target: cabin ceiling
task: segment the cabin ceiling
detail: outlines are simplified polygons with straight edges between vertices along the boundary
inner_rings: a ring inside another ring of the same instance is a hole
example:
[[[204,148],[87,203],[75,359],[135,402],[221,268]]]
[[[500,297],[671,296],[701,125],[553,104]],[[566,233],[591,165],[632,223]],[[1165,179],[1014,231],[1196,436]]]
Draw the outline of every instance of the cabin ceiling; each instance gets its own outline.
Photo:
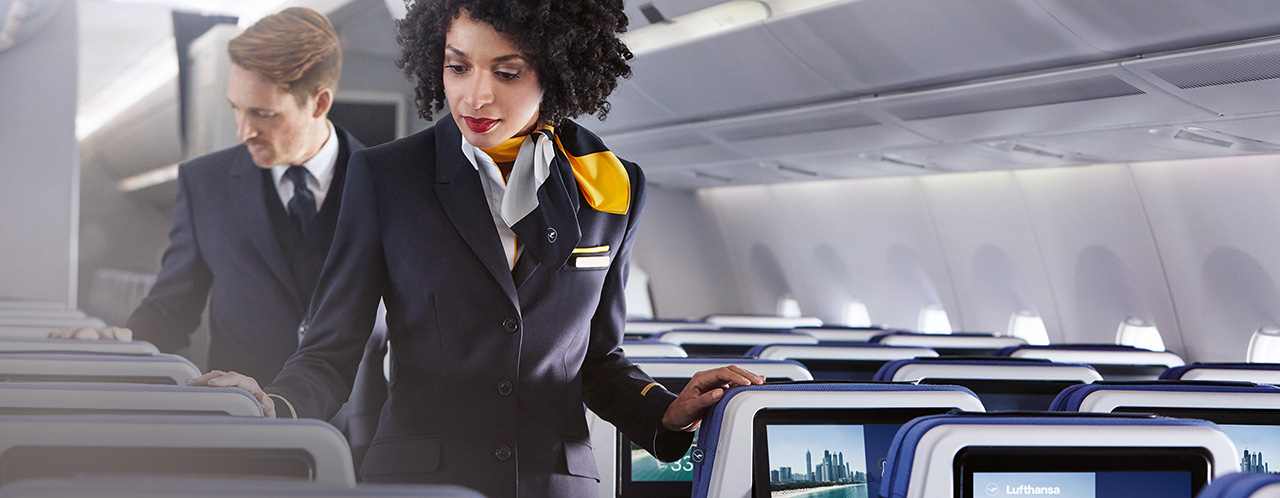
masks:
[[[616,90],[607,122],[581,118],[621,155],[642,165],[653,184],[674,188],[702,188],[734,185],[1189,158],[1280,152],[1280,23],[1280,11],[1273,0],[1125,0],[843,0],[749,24],[723,33],[639,55],[632,62],[634,75]],[[192,0],[81,0],[82,100],[171,35],[167,12]],[[720,0],[646,0],[626,2],[633,32],[650,24],[640,6],[649,5],[668,20],[724,2]],[[386,20],[360,15],[345,22],[345,44],[358,50],[392,56],[398,48],[361,41],[386,39],[364,34],[386,29]],[[344,7],[378,0],[314,0],[322,11],[341,14]],[[203,5],[254,5],[258,2],[226,0]]]

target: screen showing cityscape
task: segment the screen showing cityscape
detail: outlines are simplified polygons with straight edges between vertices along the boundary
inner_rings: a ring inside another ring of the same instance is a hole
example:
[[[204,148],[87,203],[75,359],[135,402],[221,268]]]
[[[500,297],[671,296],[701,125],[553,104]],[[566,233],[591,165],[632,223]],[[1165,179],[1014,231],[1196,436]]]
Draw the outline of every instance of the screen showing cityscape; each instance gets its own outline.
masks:
[[[1276,420],[1280,420],[1280,409],[1191,407],[1146,407],[1124,406],[1115,408],[1112,412],[1143,412],[1172,417],[1201,419],[1213,422],[1232,440],[1238,451],[1238,462],[1242,471],[1265,473],[1280,472],[1280,467],[1273,467],[1273,459],[1280,457],[1280,425],[1273,425]]]
[[[901,425],[771,425],[766,428],[770,496],[780,496],[814,498],[865,498],[878,496],[883,471],[884,457],[887,453],[889,444]]]

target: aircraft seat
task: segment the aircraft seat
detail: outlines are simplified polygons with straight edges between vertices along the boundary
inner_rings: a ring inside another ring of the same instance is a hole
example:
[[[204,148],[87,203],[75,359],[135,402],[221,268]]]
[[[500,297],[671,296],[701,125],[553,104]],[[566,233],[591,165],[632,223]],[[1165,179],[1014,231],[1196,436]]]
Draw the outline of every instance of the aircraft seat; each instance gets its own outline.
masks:
[[[1169,368],[1162,373],[1159,378],[1167,380],[1241,381],[1269,384],[1280,384],[1280,364],[1254,363],[1203,363],[1198,362],[1187,365],[1182,365]]]
[[[624,328],[624,334],[628,336],[634,336],[645,337],[664,332],[675,330],[711,330],[718,329],[718,326],[700,321],[690,320],[626,320]]]
[[[349,487],[355,484],[351,455],[346,441],[335,428],[319,420],[179,415],[124,416],[120,415],[0,415],[0,486],[20,479],[82,475],[159,476],[232,476],[302,480]]]
[[[242,389],[227,387],[197,387],[143,384],[34,382],[0,382],[0,414],[12,415],[61,414],[176,414],[181,413],[259,417],[264,415],[262,408],[254,397]]]
[[[886,498],[960,497],[967,488],[986,488],[986,495],[1021,494],[1059,494],[1063,496],[1095,496],[1095,486],[1114,485],[1158,494],[1129,493],[1130,498],[1193,496],[1198,478],[1206,481],[1215,476],[1237,471],[1234,443],[1210,421],[1147,416],[1047,413],[1037,415],[998,413],[961,413],[920,417],[903,426],[895,436],[889,451],[885,480],[879,495]],[[1098,492],[1097,496],[1117,496],[1115,488],[1109,494]],[[971,495],[980,497],[981,491],[974,489]]]
[[[1267,473],[1239,472],[1222,476],[1216,479],[1203,489],[1197,498],[1280,498],[1280,474]]]
[[[1156,381],[1155,382],[1105,383],[1073,386],[1062,391],[1050,407],[1054,411],[1106,413],[1146,409],[1158,413],[1161,408],[1238,409],[1265,409],[1280,410],[1280,386],[1243,383]]]
[[[1021,358],[1041,358],[1063,363],[1085,363],[1091,365],[1107,380],[1117,381],[1148,380],[1156,379],[1166,369],[1183,365],[1184,361],[1177,355],[1171,352],[1147,350],[1130,346],[1105,344],[1083,344],[1069,345],[1059,345],[1037,346],[1026,345],[1001,349],[994,355]]]
[[[896,331],[872,337],[869,342],[888,345],[926,347],[932,348],[942,356],[968,355],[987,354],[1003,348],[1026,345],[1026,341],[1018,337],[1006,336],[996,336],[992,334],[976,333],[932,334]]]
[[[196,366],[183,357],[169,354],[157,354],[149,356],[128,356],[85,354],[0,353],[0,381],[108,382],[183,385],[186,379],[201,376]]]
[[[780,463],[781,445],[793,446],[802,440],[816,444],[815,449],[831,448],[836,438],[828,437],[833,425],[843,425],[845,430],[857,432],[862,447],[838,449],[882,455],[897,427],[922,413],[943,413],[951,409],[982,410],[981,402],[968,389],[952,386],[919,386],[890,384],[820,383],[750,386],[731,389],[705,418],[698,439],[698,448],[693,456],[694,465],[693,498],[746,498],[752,495],[753,484],[772,486],[772,481],[761,482],[761,476],[770,476],[776,464],[767,462],[771,458]],[[860,455],[856,458],[871,466],[876,460]],[[795,419],[790,415],[806,413],[807,419]],[[823,467],[820,454],[814,461]],[[798,475],[804,467],[792,467]],[[780,436],[782,429],[795,428]],[[834,462],[837,457],[832,453],[828,460]],[[871,468],[864,476],[878,472]],[[806,434],[813,437],[801,438],[796,434]]]
[[[769,331],[738,329],[699,331],[676,330],[653,335],[652,339],[679,345],[691,356],[741,356],[755,346],[769,344],[818,344],[818,340],[812,336],[783,330]]]
[[[981,398],[988,411],[1007,410],[1046,410],[1059,392],[1067,387],[1102,380],[1098,372],[1086,364],[1056,363],[1046,360],[991,357],[940,357],[897,360],[886,363],[872,379],[878,381],[911,382],[921,384],[961,385],[973,391]]]
[[[746,315],[724,314],[714,314],[703,317],[703,322],[723,328],[768,329],[791,329],[799,327],[821,327],[825,324],[821,319],[814,317],[786,317],[771,315]]]
[[[689,356],[684,349],[678,345],[667,342],[645,339],[647,340],[624,340],[620,346],[624,353],[629,358],[684,358]]]
[[[892,346],[877,344],[829,344],[809,345],[772,344],[757,346],[748,351],[746,355],[762,359],[793,360],[804,364],[816,380],[842,380],[865,381],[872,380],[878,370],[888,361],[921,357],[937,357],[938,353],[929,348],[900,346]]]
[[[466,488],[451,485],[421,484],[358,484],[354,487],[304,482],[251,479],[165,478],[130,479],[114,477],[87,476],[72,478],[49,478],[24,480],[0,487],[0,498],[64,498],[73,496],[80,498],[298,498],[316,497],[321,498],[484,498],[480,493]]]
[[[852,342],[865,343],[875,336],[892,332],[880,327],[843,327],[826,325],[819,327],[797,327],[792,331],[814,336],[821,342]]]
[[[49,353],[53,354],[64,353],[101,354],[147,356],[161,353],[153,344],[141,340],[126,342],[110,340],[91,340],[9,337],[0,337],[0,353]]]

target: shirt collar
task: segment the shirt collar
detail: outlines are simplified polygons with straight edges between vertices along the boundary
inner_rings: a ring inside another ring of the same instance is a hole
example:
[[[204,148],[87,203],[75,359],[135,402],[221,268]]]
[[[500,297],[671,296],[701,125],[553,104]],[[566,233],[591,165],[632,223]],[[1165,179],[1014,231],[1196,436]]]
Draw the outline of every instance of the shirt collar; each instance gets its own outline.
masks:
[[[325,120],[329,130],[329,134],[324,144],[316,154],[302,164],[313,177],[318,181],[320,191],[327,191],[333,178],[339,151],[339,145],[335,127],[330,121]],[[279,185],[290,164],[272,166],[271,171],[275,184]]]

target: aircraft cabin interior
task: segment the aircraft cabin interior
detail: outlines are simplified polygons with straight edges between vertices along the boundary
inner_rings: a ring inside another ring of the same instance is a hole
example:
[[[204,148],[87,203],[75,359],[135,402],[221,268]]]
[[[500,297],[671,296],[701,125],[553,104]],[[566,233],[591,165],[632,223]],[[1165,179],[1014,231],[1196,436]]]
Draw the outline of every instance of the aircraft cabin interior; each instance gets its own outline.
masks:
[[[494,466],[548,457],[556,478],[583,479],[598,498],[970,498],[1019,496],[1228,498],[1280,496],[1280,3],[1269,0],[618,0],[629,23],[623,33],[631,72],[609,95],[607,117],[575,116],[573,121],[643,173],[643,202],[627,263],[610,266],[622,247],[575,247],[568,266],[532,269],[546,273],[601,269],[593,297],[624,276],[625,321],[591,300],[590,326],[555,333],[619,341],[611,357],[626,356],[657,388],[679,394],[709,370],[739,368],[766,376],[764,384],[729,387],[704,413],[683,458],[661,462],[616,411],[583,409],[584,438],[564,436],[552,455],[528,455],[506,444],[485,455]],[[0,0],[0,306],[0,498],[64,497],[382,496],[480,498],[487,494],[451,483],[450,435],[439,436],[413,458],[389,458],[392,430],[447,433],[457,428],[403,427],[393,415],[404,392],[483,417],[489,402],[444,397],[421,376],[433,358],[454,366],[450,351],[425,348],[395,265],[382,263],[388,284],[359,295],[374,326],[367,346],[346,344],[354,391],[329,421],[298,416],[293,402],[264,400],[250,389],[189,384],[221,364],[215,305],[236,301],[224,293],[201,299],[179,345],[116,336],[155,289],[166,251],[184,236],[190,161],[243,145],[236,109],[228,96],[241,68],[228,53],[229,44],[259,20],[294,6],[327,16],[342,52],[341,75],[327,118],[340,133],[375,151],[391,151],[454,121],[448,107],[422,119],[397,26],[422,0]],[[342,301],[347,291],[334,256],[360,252],[335,242],[317,284],[332,292],[298,297],[304,318],[280,330],[292,353],[324,345],[306,332],[320,299]],[[434,326],[498,319],[504,337],[525,338],[540,298],[519,293],[512,319],[500,308],[450,318],[449,298],[428,297]],[[584,343],[552,350],[564,376],[594,354]],[[533,381],[502,378],[494,400],[517,402]],[[217,251],[246,251],[240,273],[256,271],[253,247],[235,238]],[[363,215],[342,200],[338,238]],[[512,265],[512,297],[522,282],[522,244]],[[59,329],[89,331],[97,340],[50,338]],[[288,200],[276,218],[297,221]],[[216,271],[195,285],[220,285]],[[383,298],[375,320],[370,291]]]

